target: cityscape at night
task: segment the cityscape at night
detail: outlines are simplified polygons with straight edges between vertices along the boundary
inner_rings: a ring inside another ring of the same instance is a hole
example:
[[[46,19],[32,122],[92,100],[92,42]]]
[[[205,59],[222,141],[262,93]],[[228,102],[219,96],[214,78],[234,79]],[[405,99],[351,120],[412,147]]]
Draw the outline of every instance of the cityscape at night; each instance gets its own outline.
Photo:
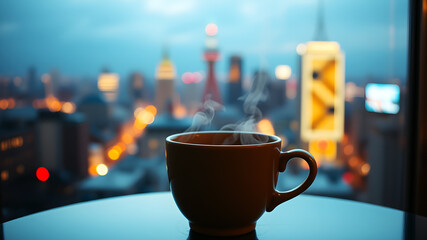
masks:
[[[161,0],[91,1],[68,0],[64,1],[0,1],[0,160],[3,221],[12,220],[29,214],[75,203],[117,196],[170,190],[165,155],[165,138],[173,134],[189,131],[229,130],[256,132],[279,136],[282,141],[282,152],[298,148],[305,149],[315,157],[318,167],[317,178],[305,194],[342,198],[402,209],[403,189],[402,185],[405,148],[404,126],[406,122],[408,46],[408,2],[400,0],[362,1],[314,0],[286,1],[181,1]],[[298,186],[308,175],[308,164],[299,160],[290,161],[285,174],[280,174],[276,189],[284,191]]]

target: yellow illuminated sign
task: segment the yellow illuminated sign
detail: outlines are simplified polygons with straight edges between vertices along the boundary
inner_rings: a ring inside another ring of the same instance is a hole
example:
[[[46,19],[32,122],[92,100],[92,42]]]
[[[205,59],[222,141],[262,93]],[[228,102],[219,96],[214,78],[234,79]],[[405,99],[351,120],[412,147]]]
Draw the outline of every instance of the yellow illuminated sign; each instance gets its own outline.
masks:
[[[306,50],[302,57],[301,109],[301,138],[305,141],[309,141],[322,139],[339,140],[342,138],[344,129],[344,57],[339,47],[339,44],[335,42],[310,42],[306,44]]]

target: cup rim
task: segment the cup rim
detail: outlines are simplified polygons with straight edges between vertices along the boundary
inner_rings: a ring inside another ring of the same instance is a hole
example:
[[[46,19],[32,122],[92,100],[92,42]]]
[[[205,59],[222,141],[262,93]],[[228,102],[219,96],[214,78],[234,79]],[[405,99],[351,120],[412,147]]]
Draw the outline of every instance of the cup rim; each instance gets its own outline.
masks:
[[[256,132],[244,131],[222,131],[219,130],[215,131],[205,131],[191,132],[187,132],[179,133],[171,135],[166,138],[166,142],[182,145],[191,146],[205,147],[222,148],[220,147],[229,148],[235,148],[254,147],[258,147],[275,144],[281,142],[281,138],[277,137],[279,136],[265,134]],[[200,134],[221,133],[235,133],[235,132],[247,134],[254,134],[261,135],[269,137],[273,139],[273,141],[265,143],[252,144],[238,145],[223,145],[205,144],[191,143],[181,142],[173,140],[175,138],[179,136],[195,134]]]

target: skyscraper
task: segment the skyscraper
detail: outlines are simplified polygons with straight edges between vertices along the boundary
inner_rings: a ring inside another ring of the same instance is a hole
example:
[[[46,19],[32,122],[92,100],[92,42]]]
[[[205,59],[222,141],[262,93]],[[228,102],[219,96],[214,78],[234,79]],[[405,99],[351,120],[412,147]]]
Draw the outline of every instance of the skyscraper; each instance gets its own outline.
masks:
[[[62,148],[63,168],[70,174],[75,178],[82,179],[88,176],[88,154],[90,133],[89,132],[89,125],[86,119],[83,114],[79,113],[65,115],[62,124]]]
[[[156,75],[156,88],[155,105],[158,110],[158,113],[163,113],[161,112],[167,111],[167,102],[173,100],[175,94],[174,87],[174,82],[176,75],[175,68],[166,51],[165,50],[162,61],[160,63],[157,68]]]
[[[216,80],[214,66],[219,57],[218,46],[217,38],[215,37],[217,33],[217,26],[214,24],[208,24],[205,29],[207,35],[205,45],[204,59],[208,64],[208,71],[207,80],[204,91],[202,101],[204,102],[209,99],[221,104],[223,103]]]
[[[344,95],[345,73],[344,55],[338,42],[328,40],[324,26],[323,1],[319,0],[318,13],[314,37],[315,41],[310,41],[305,44],[298,44],[297,51],[301,56],[301,94],[300,101],[301,105],[300,118],[300,134],[301,140],[309,144],[309,150],[317,160],[318,164],[328,161],[328,164],[338,164],[337,156],[339,145],[343,138],[344,134],[344,120],[345,100]],[[326,154],[326,149],[331,152]]]
[[[98,88],[103,94],[107,101],[111,102],[115,102],[117,98],[119,85],[119,75],[114,73],[109,73],[108,70],[105,70],[99,75],[98,80]]]

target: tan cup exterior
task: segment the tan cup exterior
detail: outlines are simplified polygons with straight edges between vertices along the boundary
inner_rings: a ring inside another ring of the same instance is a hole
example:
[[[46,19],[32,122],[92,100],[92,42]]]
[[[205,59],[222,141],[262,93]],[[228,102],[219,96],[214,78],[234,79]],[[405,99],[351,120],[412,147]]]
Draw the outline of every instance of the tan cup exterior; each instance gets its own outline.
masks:
[[[228,236],[244,234],[254,230],[256,222],[265,211],[271,211],[278,205],[298,195],[307,189],[315,179],[317,172],[317,166],[313,157],[307,152],[299,149],[281,153],[281,139],[275,136],[241,132],[240,134],[252,134],[268,136],[269,142],[265,143],[248,145],[214,145],[219,140],[236,133],[234,132],[217,131],[213,132],[184,133],[170,136],[166,139],[166,154],[168,175],[172,193],[176,203],[181,212],[189,221],[191,229],[204,234],[220,236]],[[289,160],[296,157],[302,158],[309,164],[310,172],[306,180],[298,187],[287,192],[279,192],[275,190],[279,171],[284,171]],[[190,138],[191,133],[194,137]]]

